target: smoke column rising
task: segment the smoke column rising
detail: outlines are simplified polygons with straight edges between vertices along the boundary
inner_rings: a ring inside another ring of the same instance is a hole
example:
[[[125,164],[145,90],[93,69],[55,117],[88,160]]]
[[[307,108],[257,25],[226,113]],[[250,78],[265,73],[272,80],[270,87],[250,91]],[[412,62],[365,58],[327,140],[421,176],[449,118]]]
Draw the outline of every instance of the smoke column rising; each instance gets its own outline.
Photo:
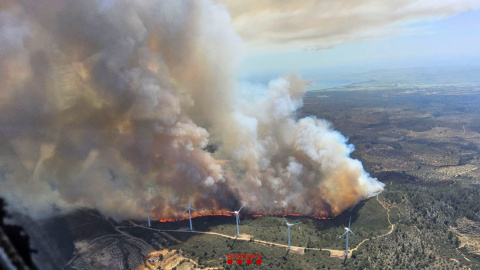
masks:
[[[349,157],[353,148],[341,134],[331,129],[328,122],[309,117],[295,121],[294,112],[301,107],[305,87],[303,81],[293,74],[272,81],[261,95],[251,100],[240,98],[239,92],[250,91],[236,85],[236,66],[242,55],[242,40],[232,29],[229,14],[224,7],[207,0],[136,0],[79,1],[75,0],[26,0],[22,1],[3,1],[0,8],[0,196],[7,198],[13,208],[35,217],[42,217],[80,207],[92,207],[116,219],[145,217],[144,203],[149,201],[154,217],[178,217],[190,198],[197,211],[216,212],[234,208],[245,202],[250,212],[269,214],[292,212],[308,215],[336,215],[361,200],[381,191],[384,185],[364,172],[360,162]],[[214,154],[205,150],[209,144],[219,146]]]

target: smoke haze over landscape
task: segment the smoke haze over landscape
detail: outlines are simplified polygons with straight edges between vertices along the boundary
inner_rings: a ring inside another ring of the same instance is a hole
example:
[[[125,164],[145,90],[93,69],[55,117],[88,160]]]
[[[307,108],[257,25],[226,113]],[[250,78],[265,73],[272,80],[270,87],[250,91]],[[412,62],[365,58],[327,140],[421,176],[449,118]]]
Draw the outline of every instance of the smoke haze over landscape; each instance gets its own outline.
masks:
[[[189,1],[130,1],[124,0],[110,1],[41,0],[37,1],[4,1],[0,8],[0,196],[6,198],[11,208],[37,218],[68,211],[77,207],[90,207],[116,219],[145,217],[144,203],[152,205],[152,215],[157,218],[179,216],[190,199],[196,209],[208,213],[230,210],[244,204],[250,213],[271,214],[293,213],[318,216],[338,215],[359,201],[382,191],[384,185],[365,172],[360,161],[350,158],[354,147],[326,121],[312,117],[296,119],[295,112],[301,107],[306,89],[305,82],[294,72],[272,81],[265,87],[250,85],[241,88],[236,81],[237,67],[244,53],[244,41],[234,30],[229,12],[225,6],[207,0]],[[263,94],[247,98],[241,93],[257,90]],[[206,150],[213,145],[219,148],[213,153]]]

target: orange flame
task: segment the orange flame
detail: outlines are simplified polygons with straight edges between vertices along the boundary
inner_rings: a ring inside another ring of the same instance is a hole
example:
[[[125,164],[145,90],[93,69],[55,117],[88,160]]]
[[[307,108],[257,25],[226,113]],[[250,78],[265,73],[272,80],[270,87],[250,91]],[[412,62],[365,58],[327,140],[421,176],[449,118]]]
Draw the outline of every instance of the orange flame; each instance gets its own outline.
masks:
[[[328,220],[333,219],[333,217],[317,216],[318,217],[314,217],[312,218],[323,220]]]
[[[217,216],[231,216],[231,214],[221,213],[218,213],[214,214],[192,214],[192,218],[204,217]],[[188,217],[184,217],[186,218],[173,218],[163,219],[159,219],[159,222],[172,222],[183,221],[188,219]]]
[[[322,220],[327,220],[335,218],[331,216],[306,216],[301,214],[293,213],[287,213],[289,214],[284,214],[285,217],[292,216],[305,217],[309,217]],[[212,214],[194,214],[193,213],[192,218],[204,217],[223,216],[233,216],[232,214],[222,213],[214,213]],[[159,219],[159,222],[163,223],[166,222],[176,222],[181,221],[188,220],[188,216],[184,218],[171,218]],[[252,214],[251,217],[261,217],[264,215],[258,214]]]
[[[283,215],[285,216],[303,216],[301,214],[291,213],[287,214]]]

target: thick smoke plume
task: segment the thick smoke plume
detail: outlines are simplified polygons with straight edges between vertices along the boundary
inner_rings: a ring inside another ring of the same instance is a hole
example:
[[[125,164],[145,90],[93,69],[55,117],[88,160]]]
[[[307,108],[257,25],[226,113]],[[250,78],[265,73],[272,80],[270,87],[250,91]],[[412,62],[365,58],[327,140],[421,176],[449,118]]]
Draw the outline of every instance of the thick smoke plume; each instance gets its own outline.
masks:
[[[246,90],[236,85],[235,67],[241,58],[242,41],[232,29],[229,15],[224,7],[207,0],[88,0],[25,0],[21,1],[1,1],[0,13],[0,196],[7,198],[11,207],[35,217],[64,212],[77,207],[93,207],[114,219],[145,217],[144,203],[150,203],[154,217],[178,217],[190,198],[196,209],[209,213],[235,208],[244,203],[252,213],[276,214],[288,212],[309,215],[336,215],[361,200],[382,190],[383,185],[364,171],[360,162],[349,157],[353,148],[341,134],[333,130],[326,121],[308,117],[297,121],[293,115],[302,104],[305,85],[296,75],[289,75],[271,82],[263,94],[252,99],[238,98]],[[213,154],[206,150],[214,146],[218,148]]]

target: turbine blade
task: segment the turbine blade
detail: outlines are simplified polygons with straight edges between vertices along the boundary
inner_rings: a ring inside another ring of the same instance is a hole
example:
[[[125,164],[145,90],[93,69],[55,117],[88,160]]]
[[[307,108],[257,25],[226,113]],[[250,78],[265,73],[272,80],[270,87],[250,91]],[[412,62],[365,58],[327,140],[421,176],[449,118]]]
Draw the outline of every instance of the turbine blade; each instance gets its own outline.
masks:
[[[354,232],[350,230],[350,232],[353,233],[351,234],[355,236]]]
[[[282,216],[286,223],[288,224],[289,223],[288,220],[284,217],[286,216]]]
[[[183,210],[183,213],[187,212],[188,210],[187,208],[184,212]]]
[[[338,237],[341,238],[348,232],[344,232],[341,236]]]
[[[245,205],[241,205],[243,206],[237,211],[240,212]]]
[[[192,210],[196,212],[199,212],[193,208],[189,208]]]
[[[348,228],[350,229],[351,221],[351,215],[349,219],[349,224]]]
[[[226,212],[233,213],[235,212],[229,211]]]
[[[295,225],[301,224],[301,222],[299,222],[291,224],[292,226]]]

